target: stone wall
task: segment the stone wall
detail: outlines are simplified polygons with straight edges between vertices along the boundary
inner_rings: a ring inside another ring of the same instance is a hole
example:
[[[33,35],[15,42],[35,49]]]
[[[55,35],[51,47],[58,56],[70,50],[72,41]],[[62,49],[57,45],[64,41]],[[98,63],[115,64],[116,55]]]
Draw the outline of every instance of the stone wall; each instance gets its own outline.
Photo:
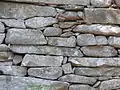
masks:
[[[0,90],[43,90],[42,87],[46,90],[120,90],[120,8],[120,0],[1,0],[0,3]]]

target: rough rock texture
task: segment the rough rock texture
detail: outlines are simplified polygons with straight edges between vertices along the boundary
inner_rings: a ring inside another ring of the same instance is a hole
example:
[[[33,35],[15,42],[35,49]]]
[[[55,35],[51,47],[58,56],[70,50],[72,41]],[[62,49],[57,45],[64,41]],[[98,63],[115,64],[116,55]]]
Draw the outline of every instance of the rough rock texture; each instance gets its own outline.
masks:
[[[74,73],[73,72],[73,71],[72,67],[70,63],[65,63],[67,64],[62,65],[62,70],[63,68],[64,74]]]
[[[0,22],[0,32],[4,32],[5,30],[5,28],[2,22]]]

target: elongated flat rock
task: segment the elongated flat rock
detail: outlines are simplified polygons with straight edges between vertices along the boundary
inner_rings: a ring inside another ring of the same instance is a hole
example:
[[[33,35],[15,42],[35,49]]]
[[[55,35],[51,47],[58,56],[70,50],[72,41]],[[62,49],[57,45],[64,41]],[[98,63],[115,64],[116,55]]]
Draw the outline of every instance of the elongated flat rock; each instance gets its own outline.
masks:
[[[90,67],[94,67],[107,66],[120,66],[120,58],[90,58],[92,57],[88,58],[83,58],[75,57],[71,57],[67,60],[72,63],[73,66],[81,66]]]
[[[104,35],[108,36],[111,35],[115,35],[120,36],[120,27],[116,26],[108,25],[94,24],[92,25],[80,25],[76,26],[73,30],[74,32],[85,33],[89,33],[99,35]]]
[[[28,29],[18,29],[12,28],[14,29],[9,29],[6,36],[6,41],[5,39],[6,43],[11,44],[29,44],[38,45],[43,44],[41,45],[46,44],[47,44],[47,42],[44,36],[40,30]]]
[[[11,45],[11,47],[10,47],[13,52],[24,54],[26,53],[33,54],[41,54],[56,55],[71,56],[77,56],[82,57],[83,55],[80,50],[73,48],[67,48],[57,47],[43,46],[29,46],[15,45]]]
[[[36,55],[32,55],[26,54],[23,59],[22,64],[22,66],[61,66],[63,60],[63,56],[48,56]]]

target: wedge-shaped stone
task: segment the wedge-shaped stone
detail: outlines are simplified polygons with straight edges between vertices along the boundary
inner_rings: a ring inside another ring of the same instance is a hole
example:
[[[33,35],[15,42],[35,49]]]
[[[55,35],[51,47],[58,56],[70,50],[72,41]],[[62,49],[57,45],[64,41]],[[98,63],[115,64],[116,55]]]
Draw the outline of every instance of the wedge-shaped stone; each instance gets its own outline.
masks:
[[[1,74],[8,75],[12,75],[21,76],[25,76],[27,73],[27,68],[18,66],[0,66],[0,70]]]
[[[111,80],[103,81],[100,86],[100,90],[111,90],[116,89],[114,90],[119,90],[120,86],[120,79],[113,79]]]
[[[96,81],[96,79],[89,77],[81,76],[72,74],[68,74],[68,75],[63,76],[58,79],[61,81],[73,83],[88,84],[93,85]]]
[[[68,38],[54,37],[49,37],[48,39],[48,43],[49,45],[58,46],[71,47],[75,47],[76,45],[76,38],[73,36],[72,36]]]
[[[41,79],[29,77],[25,77],[11,76],[0,76],[0,88],[3,87],[3,89],[1,90],[10,90],[8,89],[13,90],[29,90],[34,89],[32,90],[38,89],[39,90],[41,87],[48,90],[68,90],[68,88],[69,84],[65,82],[58,81],[54,81]]]
[[[23,19],[32,17],[37,16],[55,16],[56,14],[56,12],[54,8],[46,6],[36,6],[38,5],[34,6],[36,5],[22,4],[8,3],[0,2],[0,9],[1,13],[0,11],[0,17],[5,18],[10,18]]]
[[[117,56],[117,52],[114,47],[108,46],[89,46],[87,47],[82,47],[81,49],[83,53],[87,56],[101,57],[106,57]]]
[[[106,66],[120,66],[120,58],[83,58],[75,57],[71,57],[67,60],[72,63],[73,66],[79,66],[92,67]]]
[[[11,50],[14,52],[23,54],[27,53],[34,54],[42,54],[55,55],[70,56],[77,56],[82,57],[83,55],[80,50],[73,48],[69,48],[57,47],[43,46],[27,46],[15,45],[11,45]]]
[[[104,67],[106,68],[102,67],[100,68],[74,68],[74,70],[75,74],[79,75],[88,76],[120,76],[120,68],[114,67]]]
[[[96,23],[109,24],[120,24],[120,10],[111,8],[105,9],[107,8],[85,8],[85,10],[86,22],[92,23]]]
[[[45,17],[47,18],[43,17],[32,17],[34,18],[27,19],[25,22],[26,26],[32,28],[39,28],[47,26],[49,26],[58,22],[57,19],[56,19],[52,17]]]
[[[31,44],[38,45],[43,44],[41,45],[46,44],[47,44],[47,42],[44,36],[40,30],[26,29],[18,29],[12,28],[14,29],[9,29],[6,36],[6,41],[5,39],[6,43],[11,44]]]
[[[73,30],[74,32],[85,33],[90,33],[98,35],[104,35],[108,36],[111,35],[115,35],[120,36],[120,27],[116,26],[108,25],[94,24],[92,25],[80,25],[76,26]]]
[[[61,75],[62,77],[62,68],[60,67],[45,67],[41,68],[30,68],[28,71],[28,75],[42,78],[47,79],[56,79],[60,77]]]
[[[32,55],[26,54],[23,59],[22,64],[22,66],[61,66],[61,64],[63,60],[63,56],[48,56],[36,55]]]

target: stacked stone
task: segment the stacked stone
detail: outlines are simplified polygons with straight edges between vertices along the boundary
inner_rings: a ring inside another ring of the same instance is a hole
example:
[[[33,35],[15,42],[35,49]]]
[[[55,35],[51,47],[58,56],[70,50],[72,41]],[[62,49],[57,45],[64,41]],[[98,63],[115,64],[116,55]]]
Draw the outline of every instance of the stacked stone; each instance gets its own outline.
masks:
[[[53,87],[52,90],[119,90],[120,88],[120,35],[120,1],[118,0],[5,0],[4,2],[0,2],[0,55],[0,90],[30,90],[34,86]]]

